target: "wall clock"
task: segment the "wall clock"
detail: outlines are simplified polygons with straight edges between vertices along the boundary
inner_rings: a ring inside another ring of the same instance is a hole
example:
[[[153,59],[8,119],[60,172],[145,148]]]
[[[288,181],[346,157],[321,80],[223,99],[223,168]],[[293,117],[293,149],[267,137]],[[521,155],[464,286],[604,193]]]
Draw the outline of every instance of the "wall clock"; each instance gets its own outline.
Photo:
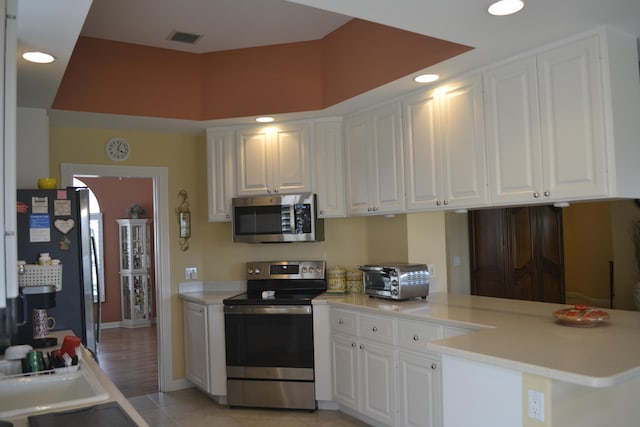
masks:
[[[130,153],[130,147],[128,143],[124,138],[115,137],[106,142],[105,150],[107,155],[111,160],[118,161],[123,161],[127,159]]]

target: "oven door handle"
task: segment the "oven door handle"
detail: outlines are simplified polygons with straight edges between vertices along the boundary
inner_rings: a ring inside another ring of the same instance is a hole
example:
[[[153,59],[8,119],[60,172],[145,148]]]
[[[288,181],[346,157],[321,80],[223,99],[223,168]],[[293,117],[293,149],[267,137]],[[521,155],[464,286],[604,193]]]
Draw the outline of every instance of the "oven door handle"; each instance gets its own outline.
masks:
[[[224,314],[253,314],[262,315],[266,314],[271,315],[271,314],[276,315],[288,314],[295,315],[308,315],[312,314],[312,305],[294,306],[296,305],[289,306],[285,305],[273,306],[272,305],[258,306],[224,305]]]

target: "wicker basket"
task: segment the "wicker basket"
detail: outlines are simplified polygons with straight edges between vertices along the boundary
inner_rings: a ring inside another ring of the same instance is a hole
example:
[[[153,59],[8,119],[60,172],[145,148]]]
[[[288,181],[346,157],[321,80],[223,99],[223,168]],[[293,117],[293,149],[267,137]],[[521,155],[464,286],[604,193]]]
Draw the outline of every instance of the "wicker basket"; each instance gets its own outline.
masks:
[[[18,280],[19,287],[41,286],[52,285],[56,286],[56,291],[62,291],[62,265],[49,266],[29,265],[24,265],[24,273],[19,273]]]

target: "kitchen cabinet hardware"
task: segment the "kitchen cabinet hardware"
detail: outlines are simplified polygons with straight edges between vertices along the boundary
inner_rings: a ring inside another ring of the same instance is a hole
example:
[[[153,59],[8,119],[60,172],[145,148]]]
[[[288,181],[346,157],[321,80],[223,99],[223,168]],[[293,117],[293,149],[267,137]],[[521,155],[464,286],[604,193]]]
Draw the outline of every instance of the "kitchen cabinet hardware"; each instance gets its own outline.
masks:
[[[448,200],[444,200],[443,204],[445,205],[445,206],[449,204]]]
[[[359,348],[362,349],[364,349],[365,348],[363,344],[360,344]]]
[[[438,199],[436,202],[436,206],[440,206],[441,204],[441,203]]]
[[[419,336],[418,335],[414,335],[413,338],[414,341],[418,341],[419,340]]]
[[[339,319],[338,323],[342,325],[343,323],[344,325],[344,320],[343,319]]]
[[[437,369],[437,365],[434,363],[432,364],[431,365],[431,369],[433,370]]]
[[[539,194],[538,192],[534,192],[533,195],[534,198],[539,198]]]
[[[550,192],[546,191],[543,193],[545,197],[549,197],[550,196]]]
[[[372,331],[375,332],[379,331],[378,330],[378,328],[374,326],[373,328],[372,326]]]
[[[356,346],[356,343],[354,342],[352,342],[351,346],[354,347]]]

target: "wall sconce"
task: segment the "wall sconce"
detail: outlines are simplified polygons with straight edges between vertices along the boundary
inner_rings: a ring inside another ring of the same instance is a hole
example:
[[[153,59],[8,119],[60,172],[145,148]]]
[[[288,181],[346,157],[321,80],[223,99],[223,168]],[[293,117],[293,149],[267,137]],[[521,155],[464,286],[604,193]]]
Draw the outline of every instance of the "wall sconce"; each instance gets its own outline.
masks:
[[[191,224],[190,217],[189,204],[187,200],[188,195],[187,191],[183,189],[178,192],[178,196],[181,200],[176,210],[179,227],[179,235],[180,239],[179,243],[181,251],[185,251],[189,249],[189,244],[188,240],[191,234]]]

